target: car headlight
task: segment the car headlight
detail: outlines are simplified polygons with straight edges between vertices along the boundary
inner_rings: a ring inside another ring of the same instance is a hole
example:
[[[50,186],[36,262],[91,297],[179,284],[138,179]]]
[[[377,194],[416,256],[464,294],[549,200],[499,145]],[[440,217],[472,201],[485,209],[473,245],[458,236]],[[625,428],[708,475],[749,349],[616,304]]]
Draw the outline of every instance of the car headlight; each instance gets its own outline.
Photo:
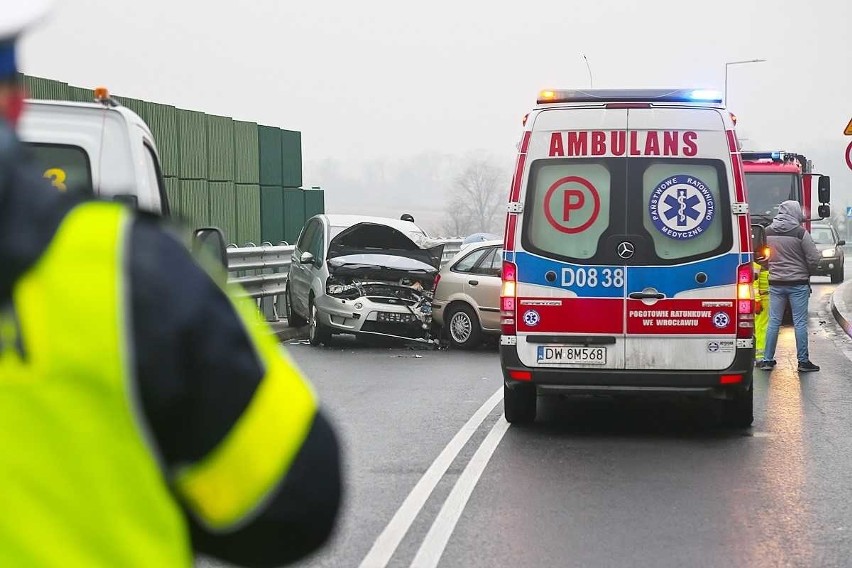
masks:
[[[824,258],[828,258],[833,257],[837,254],[836,253],[834,249],[826,249],[821,252],[821,256]]]

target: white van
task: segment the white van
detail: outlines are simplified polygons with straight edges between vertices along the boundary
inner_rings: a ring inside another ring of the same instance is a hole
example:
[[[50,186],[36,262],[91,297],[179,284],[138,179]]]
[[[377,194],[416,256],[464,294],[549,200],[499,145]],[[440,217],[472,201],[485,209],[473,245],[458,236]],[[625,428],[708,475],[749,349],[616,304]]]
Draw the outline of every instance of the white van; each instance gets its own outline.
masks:
[[[753,317],[751,231],[740,157],[731,117],[714,91],[670,90],[551,90],[540,93],[537,106],[526,118],[512,186],[505,235],[501,301],[501,363],[505,379],[504,402],[507,421],[524,422],[535,419],[537,395],[592,394],[696,395],[720,399],[726,423],[743,428],[752,423]]]
[[[28,100],[18,128],[19,135],[23,142],[32,149],[45,168],[44,174],[59,191],[78,191],[103,198],[124,201],[142,210],[160,214],[168,214],[168,203],[155,141],[146,123],[135,112],[116,104],[105,90],[97,89],[97,102],[90,103]]]

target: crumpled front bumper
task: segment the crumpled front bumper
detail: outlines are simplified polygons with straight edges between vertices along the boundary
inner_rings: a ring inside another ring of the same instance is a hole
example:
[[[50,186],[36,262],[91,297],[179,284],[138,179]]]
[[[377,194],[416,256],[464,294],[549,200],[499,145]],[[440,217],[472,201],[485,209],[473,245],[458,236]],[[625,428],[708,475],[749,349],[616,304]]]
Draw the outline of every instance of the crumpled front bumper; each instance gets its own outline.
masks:
[[[406,340],[431,342],[431,306],[427,303],[416,309],[402,303],[394,304],[371,300],[368,296],[354,299],[341,299],[326,295],[316,298],[315,302],[318,312],[319,323],[327,328],[332,333],[362,334],[396,338]],[[390,314],[389,319],[398,321],[379,321],[379,313]],[[413,321],[402,321],[413,318]]]

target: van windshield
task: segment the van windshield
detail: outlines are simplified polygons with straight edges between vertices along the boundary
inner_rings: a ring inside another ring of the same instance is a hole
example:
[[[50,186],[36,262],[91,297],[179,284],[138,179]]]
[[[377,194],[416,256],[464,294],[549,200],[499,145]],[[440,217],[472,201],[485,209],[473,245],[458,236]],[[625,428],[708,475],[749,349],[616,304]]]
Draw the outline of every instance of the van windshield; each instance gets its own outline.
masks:
[[[90,161],[88,156],[84,149],[77,146],[67,145],[35,143],[27,143],[26,145],[34,155],[36,160],[40,164],[44,171],[43,175],[60,191],[81,192],[90,195],[94,194]]]

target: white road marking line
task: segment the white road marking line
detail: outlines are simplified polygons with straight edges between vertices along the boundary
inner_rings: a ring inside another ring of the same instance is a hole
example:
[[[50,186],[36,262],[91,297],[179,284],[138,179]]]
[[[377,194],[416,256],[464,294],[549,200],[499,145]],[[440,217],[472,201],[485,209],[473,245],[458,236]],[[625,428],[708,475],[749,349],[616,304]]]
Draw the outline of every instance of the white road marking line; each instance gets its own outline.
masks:
[[[509,424],[502,416],[493,427],[460,476],[421,545],[412,563],[412,568],[435,568],[438,564],[450,538],[467,503],[482,474],[505,433],[509,429]]]
[[[382,568],[386,567],[406,533],[433,491],[461,450],[477,430],[485,419],[503,398],[503,387],[501,386],[473,415],[445,447],[423,475],[384,529],[360,564],[360,568]]]

